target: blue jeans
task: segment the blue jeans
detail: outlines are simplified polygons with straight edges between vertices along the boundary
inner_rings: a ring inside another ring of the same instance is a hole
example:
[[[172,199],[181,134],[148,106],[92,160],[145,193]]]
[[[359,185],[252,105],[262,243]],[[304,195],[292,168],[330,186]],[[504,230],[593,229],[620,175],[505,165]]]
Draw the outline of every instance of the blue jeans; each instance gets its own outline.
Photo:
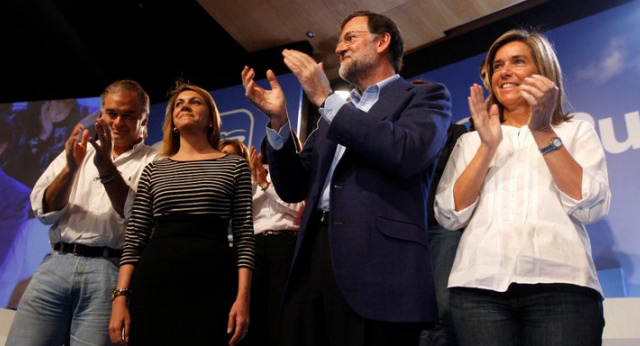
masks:
[[[420,346],[456,346],[458,343],[454,332],[449,305],[449,292],[447,287],[449,275],[454,261],[457,249],[462,233],[461,231],[449,231],[438,225],[429,227],[428,233],[428,237],[433,269],[436,299],[439,319],[433,328],[421,331],[420,340]]]
[[[32,278],[21,300],[6,342],[7,346],[42,346],[47,345],[58,346],[69,341],[69,346],[82,345],[111,345],[108,330],[111,311],[111,293],[117,282],[118,268],[111,260],[103,258],[92,258],[54,252],[46,257]]]
[[[452,314],[457,335],[461,345],[485,346],[521,346],[578,346],[601,345],[604,325],[602,298],[598,292],[592,289],[568,284],[512,284],[506,292],[467,288],[451,288],[450,293]]]

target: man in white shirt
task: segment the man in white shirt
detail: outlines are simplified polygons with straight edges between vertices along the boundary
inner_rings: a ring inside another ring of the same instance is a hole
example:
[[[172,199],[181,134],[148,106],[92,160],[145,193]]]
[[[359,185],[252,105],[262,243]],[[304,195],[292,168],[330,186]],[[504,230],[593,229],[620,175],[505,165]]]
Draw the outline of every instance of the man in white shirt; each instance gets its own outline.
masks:
[[[34,213],[43,223],[52,225],[48,234],[54,251],[46,257],[34,275],[22,298],[7,340],[7,345],[60,345],[64,343],[102,345],[109,344],[108,326],[111,312],[111,295],[117,280],[119,260],[124,239],[126,216],[132,205],[138,180],[143,169],[156,155],[153,149],[143,144],[149,113],[149,96],[136,81],[122,80],[109,85],[101,95],[101,116],[96,120],[95,127],[98,140],[89,137],[89,130],[78,124],[65,144],[65,150],[50,165],[37,182],[30,197]]]

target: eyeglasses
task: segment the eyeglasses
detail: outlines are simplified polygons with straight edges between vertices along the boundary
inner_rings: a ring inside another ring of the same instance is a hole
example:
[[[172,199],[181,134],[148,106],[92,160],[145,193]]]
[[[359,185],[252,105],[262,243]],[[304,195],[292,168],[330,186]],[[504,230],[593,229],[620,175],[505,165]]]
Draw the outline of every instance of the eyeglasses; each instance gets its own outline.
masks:
[[[354,30],[348,32],[338,41],[337,46],[338,46],[342,43],[343,43],[348,46],[349,46],[355,42],[353,41],[359,37],[359,35],[354,35],[357,33],[370,33],[369,31],[365,30]]]

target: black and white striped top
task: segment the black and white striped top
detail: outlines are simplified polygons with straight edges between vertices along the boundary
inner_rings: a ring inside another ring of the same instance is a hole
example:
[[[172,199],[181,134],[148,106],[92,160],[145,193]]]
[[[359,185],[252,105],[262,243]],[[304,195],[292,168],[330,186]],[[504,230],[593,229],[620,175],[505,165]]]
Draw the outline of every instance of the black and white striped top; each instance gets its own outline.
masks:
[[[155,217],[174,213],[187,214],[208,214],[231,220],[236,258],[238,267],[253,268],[255,259],[255,244],[253,236],[252,194],[250,170],[245,159],[234,155],[228,155],[217,159],[190,161],[177,161],[165,158],[149,163],[145,168],[141,176],[131,216],[128,222],[121,264],[136,264],[151,236]],[[227,233],[228,229],[214,229],[211,231]]]

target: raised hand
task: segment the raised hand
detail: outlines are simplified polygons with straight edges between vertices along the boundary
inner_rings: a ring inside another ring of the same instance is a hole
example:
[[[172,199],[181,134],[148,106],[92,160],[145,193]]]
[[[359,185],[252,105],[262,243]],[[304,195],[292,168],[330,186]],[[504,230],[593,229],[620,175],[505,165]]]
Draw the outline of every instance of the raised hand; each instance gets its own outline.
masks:
[[[245,97],[257,108],[268,116],[272,126],[275,130],[279,130],[287,121],[286,99],[274,73],[269,69],[266,74],[272,90],[267,90],[259,86],[255,81],[255,71],[251,68],[244,66],[242,73],[242,80],[245,91]]]
[[[100,142],[98,144],[94,138],[89,139],[91,145],[95,148],[96,152],[94,159],[94,164],[100,173],[104,173],[115,168],[112,158],[113,144],[111,130],[105,120],[99,117],[96,121],[95,126],[96,132]]]
[[[83,127],[81,124],[77,124],[74,128],[70,137],[65,143],[65,149],[67,161],[68,168],[71,173],[75,173],[82,162],[86,155],[87,147],[87,142],[89,138],[89,131],[85,129],[83,132]],[[80,141],[77,139],[81,132],[82,133]]]
[[[470,89],[470,95],[468,99],[469,106],[474,125],[481,139],[481,145],[491,149],[496,149],[502,139],[502,135],[500,118],[498,106],[494,104],[489,107],[489,100],[484,99],[482,86],[475,84]]]
[[[285,49],[283,52],[284,62],[287,66],[294,74],[300,83],[308,98],[313,104],[319,107],[322,105],[331,91],[330,83],[324,71],[322,63],[318,63],[310,56],[297,50]]]
[[[531,114],[528,125],[531,131],[547,131],[551,130],[552,117],[555,110],[560,101],[559,99],[559,90],[553,81],[541,75],[535,74],[524,79],[523,83],[519,86],[521,89],[522,95],[529,104],[531,108]]]

